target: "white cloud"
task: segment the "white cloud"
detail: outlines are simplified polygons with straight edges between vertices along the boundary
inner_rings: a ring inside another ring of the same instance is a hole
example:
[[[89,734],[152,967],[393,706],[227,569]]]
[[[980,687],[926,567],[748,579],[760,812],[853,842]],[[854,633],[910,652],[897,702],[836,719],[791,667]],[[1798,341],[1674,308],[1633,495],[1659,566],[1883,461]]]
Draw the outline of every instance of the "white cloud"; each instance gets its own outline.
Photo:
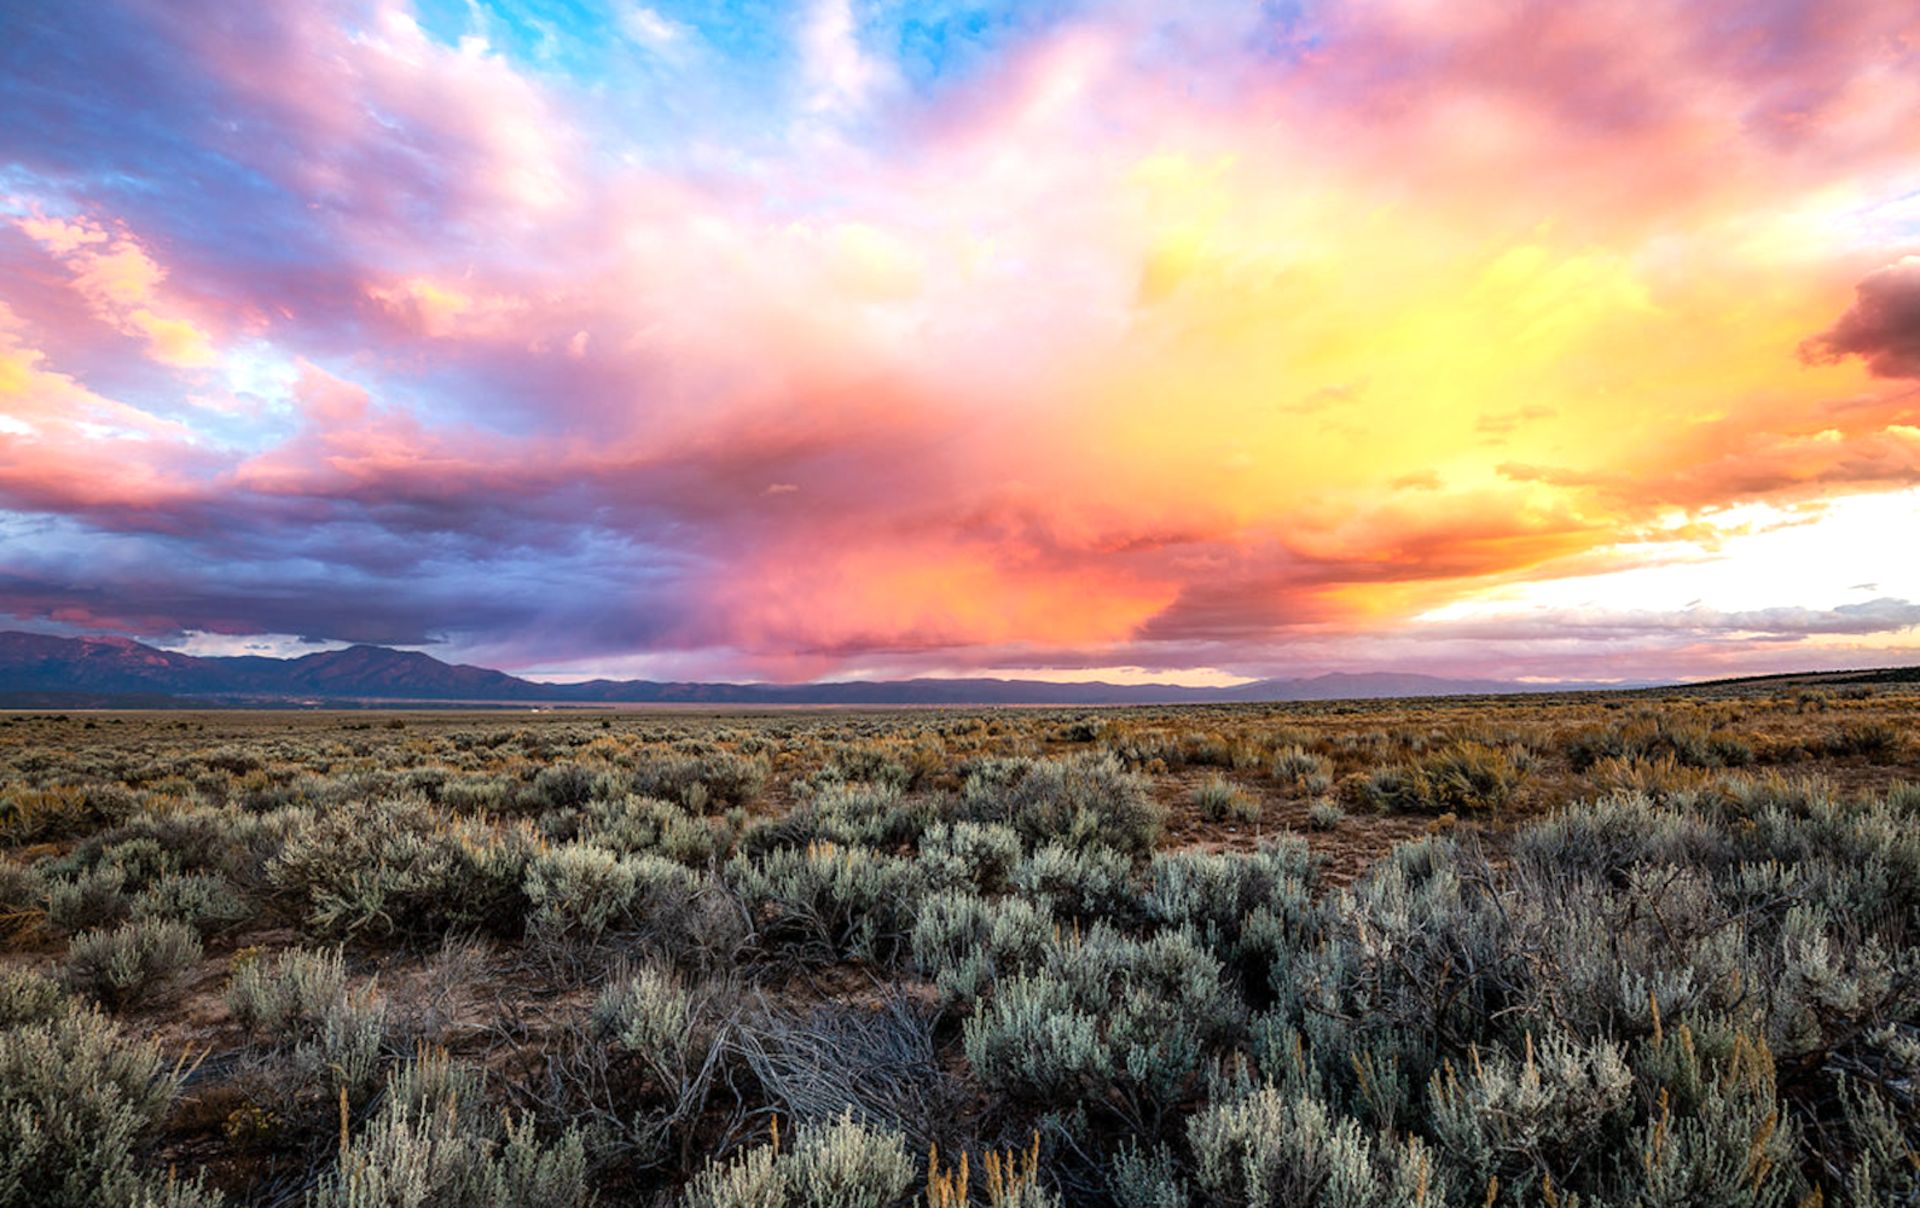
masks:
[[[666,17],[653,8],[641,5],[621,9],[618,15],[619,24],[623,32],[636,43],[658,54],[667,55],[678,53],[685,48],[691,38],[688,29]]]
[[[891,73],[885,64],[866,53],[860,45],[851,0],[817,0],[800,28],[799,43],[809,92],[806,105],[816,113],[845,115],[862,109],[873,93],[890,81]]]

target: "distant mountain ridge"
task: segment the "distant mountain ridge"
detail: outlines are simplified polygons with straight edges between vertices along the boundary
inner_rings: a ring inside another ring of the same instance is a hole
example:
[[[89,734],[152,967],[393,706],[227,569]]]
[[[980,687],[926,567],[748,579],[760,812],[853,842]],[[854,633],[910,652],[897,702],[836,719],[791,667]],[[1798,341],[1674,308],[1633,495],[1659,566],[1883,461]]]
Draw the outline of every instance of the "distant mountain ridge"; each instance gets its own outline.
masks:
[[[165,651],[125,638],[69,638],[7,630],[0,633],[0,699],[32,704],[109,704],[117,698],[205,705],[341,701],[597,704],[854,705],[1141,704],[1285,701],[1494,694],[1602,689],[1621,685],[1570,683],[1546,685],[1389,672],[1337,673],[1298,679],[1270,679],[1221,688],[1157,684],[1070,683],[980,678],[781,684],[593,680],[569,685],[532,681],[491,669],[444,662],[422,653],[365,645],[283,659],[260,656],[202,657]]]

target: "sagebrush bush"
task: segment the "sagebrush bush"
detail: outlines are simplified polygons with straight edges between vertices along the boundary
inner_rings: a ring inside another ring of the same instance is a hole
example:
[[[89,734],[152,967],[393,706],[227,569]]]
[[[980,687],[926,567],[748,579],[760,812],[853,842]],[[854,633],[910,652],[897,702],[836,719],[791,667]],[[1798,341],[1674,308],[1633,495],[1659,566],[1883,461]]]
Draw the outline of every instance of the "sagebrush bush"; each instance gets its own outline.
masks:
[[[1438,1149],[1447,1157],[1455,1188],[1463,1197],[1497,1179],[1523,1196],[1533,1191],[1538,1180],[1556,1175],[1565,1187],[1577,1171],[1620,1149],[1634,1079],[1619,1048],[1608,1041],[1581,1042],[1555,1030],[1537,1046],[1530,1033],[1524,1040],[1524,1054],[1472,1051],[1464,1071],[1449,1060],[1431,1081],[1429,1117]]]
[[[1150,853],[1164,826],[1164,810],[1152,799],[1145,778],[1127,771],[1122,763],[1111,755],[1083,754],[1056,760],[1006,759],[985,761],[971,772],[962,789],[962,808],[973,820],[1006,823],[1014,827],[1029,846],[1060,841],[1074,847],[1102,845],[1133,859]]]
[[[204,936],[229,929],[247,921],[256,913],[252,904],[221,876],[203,873],[167,873],[134,897],[131,904],[131,916],[136,919],[168,919],[187,924]]]
[[[46,913],[48,921],[59,930],[72,934],[113,924],[125,918],[131,906],[124,890],[126,872],[118,867],[102,865],[51,882],[47,888]]]
[[[910,941],[916,967],[932,978],[944,995],[970,1002],[996,980],[1037,967],[1042,962],[1058,928],[1047,909],[1017,897],[991,901],[968,891],[946,891],[928,895],[922,902]]]
[[[803,1124],[794,1132],[790,1149],[782,1153],[778,1141],[748,1151],[724,1165],[710,1165],[688,1187],[684,1202],[690,1208],[890,1208],[903,1196],[915,1176],[915,1166],[901,1138],[868,1128],[847,1115],[823,1126]]]
[[[500,1119],[486,1111],[479,1076],[454,1065],[443,1055],[428,1050],[390,1074],[381,1107],[362,1131],[342,1146],[336,1167],[322,1177],[309,1202],[316,1208],[428,1205],[447,1208],[575,1208],[592,1202],[584,1143],[579,1133],[567,1132],[549,1146],[541,1145],[529,1120]]]
[[[1171,1148],[1163,1143],[1148,1150],[1129,1138],[1121,1144],[1107,1171],[1107,1188],[1118,1208],[1191,1208],[1193,1201],[1192,1188]]]
[[[1653,1092],[1653,1100],[1632,1137],[1618,1148],[1613,1181],[1620,1199],[1649,1204],[1723,1204],[1741,1208],[1768,1208],[1806,1202],[1804,1181],[1794,1162],[1800,1131],[1778,1097],[1775,1064],[1764,1042],[1720,1021],[1705,1020],[1697,1033],[1688,1023],[1650,1037],[1634,1053],[1631,1060],[1642,1087]],[[1876,1202],[1855,1193],[1846,1203]],[[1849,1174],[1848,1183],[1861,1168],[1857,1161]],[[1864,1137],[1854,1131],[1856,1148]],[[1920,1180],[1908,1185],[1920,1191]]]
[[[1255,822],[1261,817],[1262,807],[1258,798],[1216,774],[1209,777],[1191,792],[1190,801],[1201,816],[1211,821]]]
[[[1883,760],[1899,753],[1903,745],[1903,734],[1892,725],[1883,721],[1855,721],[1845,723],[1829,732],[1820,741],[1821,752],[1830,756],[1857,756]]]
[[[1276,946],[1298,945],[1308,926],[1318,882],[1317,867],[1304,842],[1294,838],[1269,841],[1254,853],[1173,852],[1156,854],[1149,867],[1149,887],[1141,902],[1147,917],[1160,925],[1189,932],[1228,966],[1242,971],[1250,987],[1265,982]]]
[[[157,1046],[131,1038],[99,1013],[67,1003],[61,1010],[0,1027],[0,1204],[8,1208],[95,1208],[100,1205],[166,1202],[166,1184],[141,1173],[139,1158],[180,1086],[180,1068],[163,1057]],[[199,1195],[197,1185],[187,1182],[181,1189]]]
[[[560,1067],[565,1078],[580,1073],[577,1084],[602,1121],[600,1146],[605,1149],[611,1133],[627,1161],[649,1170],[687,1156],[716,1080],[726,1075],[722,1064],[733,1038],[733,1010],[726,982],[687,982],[663,966],[647,965],[631,970],[620,966],[595,1001],[586,1034]]]
[[[1322,756],[1308,752],[1299,745],[1290,744],[1282,746],[1275,751],[1269,769],[1273,778],[1285,784],[1296,785],[1313,778],[1325,777],[1330,779],[1333,769],[1331,763]]]
[[[304,906],[309,927],[320,936],[435,937],[457,929],[477,929],[512,935],[521,927],[527,904],[522,885],[537,842],[525,827],[498,827],[441,812],[421,799],[388,799],[369,802],[359,809],[332,811],[298,819],[267,871],[273,883]]]
[[[121,875],[122,888],[128,892],[137,892],[147,888],[163,877],[181,871],[180,862],[175,853],[151,835],[134,835],[103,846],[98,851],[95,867],[118,870]],[[85,855],[89,845],[83,845],[75,855]]]
[[[529,863],[522,889],[531,907],[529,922],[538,943],[551,943],[574,939],[593,940],[625,919],[639,890],[639,876],[633,861],[592,843],[573,843],[538,853]]]
[[[1615,725],[1582,729],[1567,737],[1563,748],[1574,771],[1583,773],[1605,758],[1622,757],[1651,761],[1669,757],[1680,766],[1694,768],[1739,768],[1754,762],[1755,752],[1750,744],[1730,734],[1714,731],[1695,723],[1664,716],[1639,718]]]
[[[885,850],[915,842],[935,817],[931,800],[905,796],[898,786],[887,784],[852,783],[827,785],[816,792],[799,813],[804,818],[811,818],[818,839],[838,844],[868,846]]]
[[[1134,913],[1136,905],[1131,861],[1121,853],[1100,845],[1077,850],[1061,842],[1041,846],[1014,868],[1012,879],[1016,891],[1062,914],[1085,919],[1127,917]]]
[[[924,875],[916,862],[862,848],[820,843],[801,850],[780,848],[756,858],[737,856],[727,866],[727,880],[760,915],[767,941],[793,945],[798,953],[822,960],[851,956],[878,961],[890,961],[904,949],[924,886]]]
[[[648,759],[631,769],[630,790],[643,796],[674,800],[691,809],[721,808],[749,803],[762,792],[769,773],[769,765],[764,757],[715,750],[699,756],[664,755]]]
[[[703,866],[720,852],[720,834],[707,820],[691,816],[681,807],[658,799],[625,794],[617,799],[595,799],[586,805],[579,825],[580,839],[622,855],[655,854],[688,865]]]
[[[230,978],[225,997],[230,1016],[246,1030],[255,1044],[291,1053],[292,1065],[309,1085],[326,1087],[331,1096],[343,1091],[357,1103],[376,1087],[386,1035],[386,1004],[368,987],[356,992],[349,989],[341,950],[315,952],[296,948],[238,964]]]
[[[1363,1204],[1511,1208],[1789,1208],[1920,1203],[1920,967],[1920,789],[1868,792],[1908,756],[1913,692],[1848,690],[1801,696],[1741,685],[1668,696],[1081,711],[433,716],[277,715],[244,740],[203,716],[0,717],[0,797],[53,844],[0,853],[0,931],[17,949],[0,973],[0,1036],[58,1029],[93,1010],[41,967],[62,935],[144,977],[138,946],[110,939],[125,924],[215,935],[254,916],[276,951],[234,953],[225,1021],[173,1020],[215,1045],[160,1150],[153,1115],[43,1147],[34,1113],[0,1105],[0,1206],[31,1201],[194,1208],[214,1202],[194,1166],[235,1192],[340,1204],[576,1204],[590,1175],[622,1202],[917,1204],[921,1172],[929,1208]],[[1279,800],[1306,827],[1340,826],[1331,886],[1298,838],[1222,852],[1191,830],[1201,814],[1231,822],[1238,792]],[[1343,799],[1453,818],[1359,868],[1360,847],[1418,823],[1346,818],[1329,799],[1337,772]],[[800,1160],[806,1137],[846,1125],[838,1162]],[[280,955],[283,921],[346,949]],[[1194,793],[1167,849],[1153,801]],[[457,1042],[471,1065],[419,1045],[432,1036]]]
[[[1317,1098],[1267,1085],[1240,1098],[1212,1104],[1193,1115],[1186,1129],[1193,1156],[1193,1175],[1202,1203],[1240,1208],[1290,1208],[1296,1204],[1323,1208],[1412,1208],[1445,1203],[1434,1187],[1432,1160],[1417,1137],[1403,1144],[1383,1136],[1371,1135],[1354,1120],[1338,1118]]]
[[[961,821],[951,824],[935,822],[922,833],[919,840],[919,857],[930,887],[944,889],[968,887],[990,894],[1005,892],[1023,853],[1019,834],[1009,826]]]
[[[1508,753],[1475,743],[1458,743],[1420,761],[1378,769],[1360,784],[1364,803],[1392,812],[1467,814],[1498,811],[1509,802],[1520,774]]]
[[[124,924],[114,929],[85,932],[71,940],[63,972],[69,984],[115,1009],[130,1006],[155,991],[176,975],[198,963],[203,952],[199,936],[192,927],[176,921],[147,919]]]
[[[292,948],[235,964],[224,998],[231,1017],[251,1034],[272,1043],[293,1043],[315,1034],[330,1007],[346,993],[346,971],[341,949],[318,951]]]
[[[1262,1071],[1281,1085],[1318,1080],[1334,1107],[1377,1127],[1392,1128],[1411,1113],[1418,1093],[1446,1051],[1459,1051],[1501,1035],[1500,1025],[1526,979],[1523,957],[1510,942],[1510,925],[1496,903],[1477,892],[1477,864],[1464,869],[1453,842],[1433,839],[1400,847],[1359,882],[1330,896],[1301,938],[1273,946],[1269,983],[1276,1006],[1255,1034]],[[1312,1062],[1309,1071],[1296,1068],[1302,1052]]]
[[[31,970],[19,968],[0,969],[0,1028],[49,1022],[68,1012],[70,1000],[55,981]]]
[[[126,816],[134,806],[128,794],[117,786],[102,784],[33,786],[18,782],[0,787],[0,845],[13,846],[61,840],[95,831]]]
[[[37,868],[0,855],[0,936],[20,934],[35,929],[46,913],[47,889],[44,877]]]
[[[76,856],[97,850],[99,863],[122,866],[129,874],[129,891],[141,888],[164,873],[171,872],[216,874],[243,880],[255,870],[258,853],[255,846],[262,837],[264,821],[218,808],[201,806],[162,813],[137,813],[127,817],[121,825],[76,849]]]
[[[611,1042],[641,1056],[650,1063],[679,1068],[691,1049],[690,1027],[694,1010],[694,999],[668,971],[647,967],[607,985],[596,1002],[593,1013],[594,1029]]]
[[[1078,1099],[1110,1106],[1133,1128],[1154,1132],[1169,1109],[1195,1090],[1208,1064],[1210,1051],[1238,1026],[1239,1006],[1224,984],[1220,963],[1183,932],[1164,932],[1143,940],[1130,938],[1101,923],[1083,937],[1063,936],[1049,948],[1042,968],[995,982],[989,1000],[964,1024],[964,1046],[977,1078],[990,1089],[1037,1103],[1068,1103]]]
[[[386,1040],[386,1003],[369,989],[342,994],[324,1007],[309,1036],[292,1049],[292,1064],[306,1085],[324,1087],[328,1099],[344,1094],[355,1106],[363,1103],[376,1087]]]

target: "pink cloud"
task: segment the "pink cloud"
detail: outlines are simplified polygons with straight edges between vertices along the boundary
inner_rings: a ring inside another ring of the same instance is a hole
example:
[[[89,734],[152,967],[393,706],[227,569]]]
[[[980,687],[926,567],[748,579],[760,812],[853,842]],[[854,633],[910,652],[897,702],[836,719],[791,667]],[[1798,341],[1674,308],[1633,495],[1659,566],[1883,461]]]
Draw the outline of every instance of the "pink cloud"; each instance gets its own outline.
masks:
[[[174,240],[103,204],[39,209],[15,220],[88,315],[167,370],[199,370],[254,402],[208,423],[148,409],[157,388],[83,345],[70,318],[25,286],[5,288],[20,314],[0,354],[13,505],[199,535],[261,568],[283,555],[394,593],[393,633],[459,632],[476,644],[536,623],[585,649],[699,651],[799,675],[881,659],[964,665],[1020,657],[1225,665],[1283,641],[1357,641],[1473,588],[1620,557],[1669,512],[1899,487],[1920,480],[1911,398],[1848,359],[1802,366],[1793,349],[1826,326],[1825,351],[1899,368],[1898,300],[1867,268],[1899,262],[1886,245],[1862,246],[1847,206],[1892,195],[1911,175],[1915,19],[1893,4],[1842,3],[1814,20],[1793,6],[1381,2],[1311,9],[1290,29],[1262,28],[1253,9],[1170,21],[1149,6],[1115,5],[1032,38],[970,77],[919,96],[845,3],[822,3],[791,23],[795,111],[764,141],[628,145],[594,92],[482,40],[436,37],[401,3],[270,5],[182,20],[142,7],[231,121],[192,125],[182,137],[235,166],[234,225],[275,204],[243,252],[181,214]],[[309,632],[313,620],[250,586],[229,607],[215,584],[175,594],[181,627]],[[659,51],[699,36],[647,10],[629,10],[629,33]],[[462,591],[428,592],[393,569],[417,554]],[[498,588],[498,611],[455,600]]]
[[[144,340],[149,357],[164,365],[180,368],[200,368],[215,363],[216,353],[207,330],[163,300],[162,288],[168,274],[139,242],[123,231],[113,232],[101,224],[85,218],[66,220],[34,216],[17,219],[15,224],[50,253],[60,257],[74,289],[89,305],[96,316],[124,334]]]

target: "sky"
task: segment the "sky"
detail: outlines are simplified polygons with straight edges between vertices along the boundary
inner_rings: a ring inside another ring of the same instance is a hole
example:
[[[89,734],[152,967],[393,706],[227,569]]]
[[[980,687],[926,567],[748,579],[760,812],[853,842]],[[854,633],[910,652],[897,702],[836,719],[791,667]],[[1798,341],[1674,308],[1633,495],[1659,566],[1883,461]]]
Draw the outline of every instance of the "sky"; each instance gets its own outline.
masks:
[[[370,641],[539,676],[797,680],[980,674],[1204,683],[1370,669],[1545,680],[1666,679],[1920,661],[1920,9],[1907,0],[1354,0],[1339,2],[572,0],[12,0],[0,17],[0,627],[133,637],[193,653],[291,652]]]

